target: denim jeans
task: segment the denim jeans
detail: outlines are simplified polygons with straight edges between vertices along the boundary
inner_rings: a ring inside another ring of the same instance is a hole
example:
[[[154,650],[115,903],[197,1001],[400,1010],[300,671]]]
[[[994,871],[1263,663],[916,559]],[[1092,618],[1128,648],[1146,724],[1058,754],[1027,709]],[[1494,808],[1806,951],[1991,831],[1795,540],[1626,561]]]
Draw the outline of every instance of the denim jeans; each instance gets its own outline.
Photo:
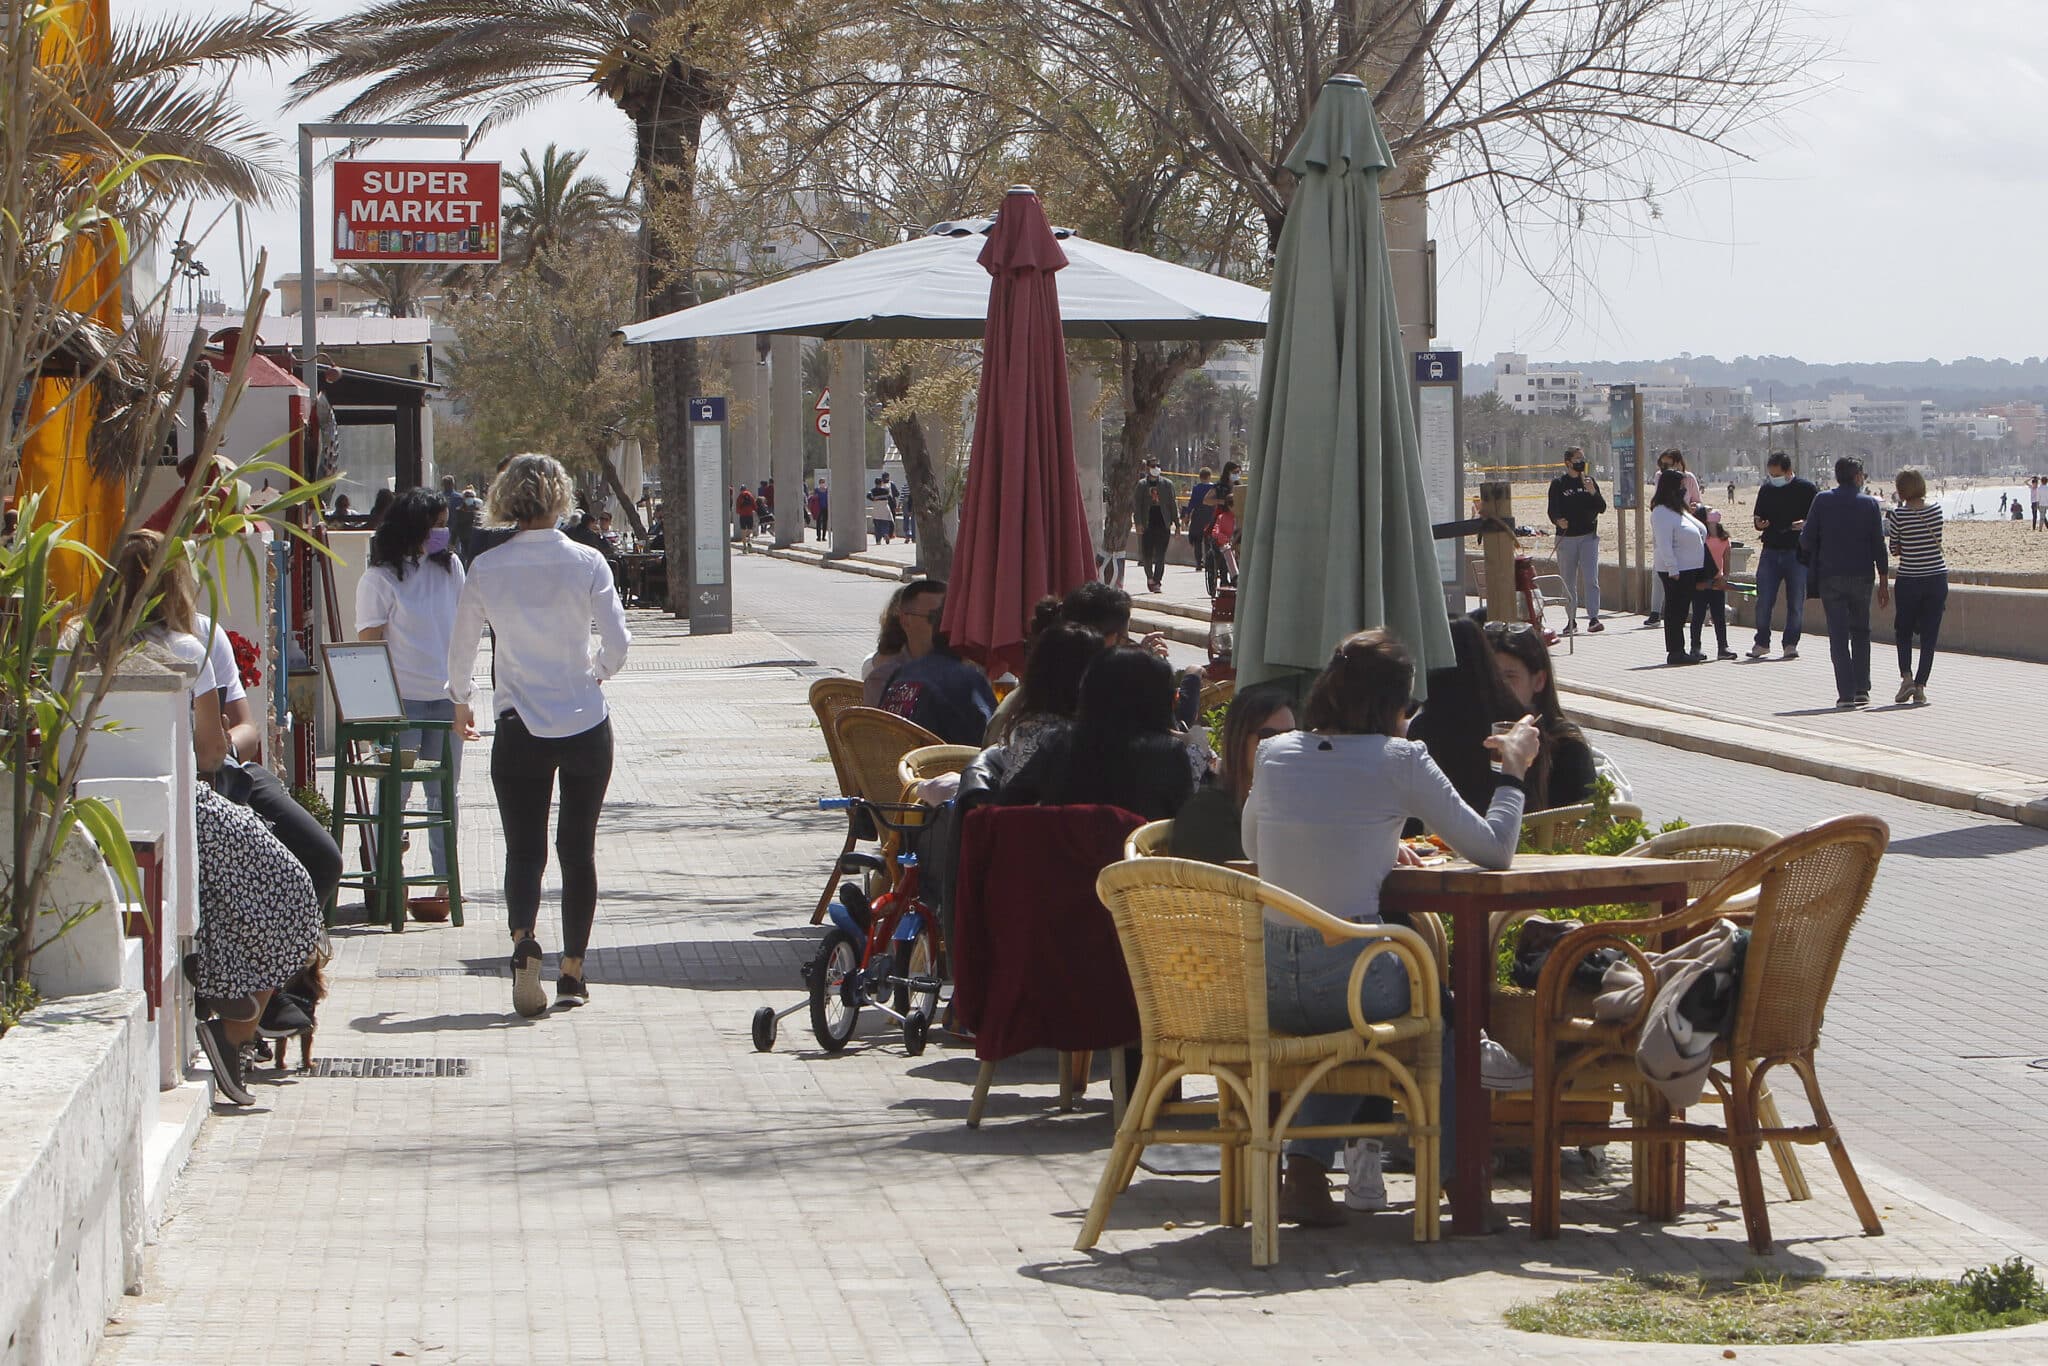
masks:
[[[1559,535],[1555,542],[1559,569],[1571,598],[1571,624],[1576,625],[1578,607],[1584,605],[1589,623],[1598,621],[1600,613],[1599,555],[1600,543],[1597,532],[1583,535]]]
[[[1756,573],[1757,597],[1756,620],[1756,643],[1759,648],[1769,650],[1772,618],[1781,586],[1786,590],[1786,614],[1782,638],[1785,649],[1795,649],[1802,634],[1803,609],[1807,594],[1807,567],[1799,562],[1797,549],[1764,549],[1759,552]]]
[[[421,763],[432,763],[441,760],[444,745],[451,745],[450,756],[455,783],[459,787],[463,746],[462,739],[451,730],[408,730],[400,733],[399,747],[417,749]],[[403,699],[404,714],[410,719],[453,721],[455,704],[446,698],[434,700]],[[446,878],[448,828],[436,828],[428,832],[432,871],[437,878]],[[441,813],[441,793],[439,783],[424,783],[428,810]]]
[[[1893,585],[1895,608],[1895,640],[1901,677],[1912,676],[1917,684],[1924,687],[1930,675],[1949,586],[1946,572],[1937,575],[1899,577]],[[1918,636],[1921,652],[1918,670],[1913,669],[1913,640]]]
[[[1269,1024],[1274,1030],[1291,1035],[1329,1033],[1351,1028],[1346,992],[1353,963],[1375,941],[1351,940],[1329,947],[1317,931],[1267,925],[1265,937]],[[1410,1001],[1408,977],[1402,964],[1390,954],[1379,957],[1368,968],[1360,988],[1360,1004],[1366,1020],[1384,1020],[1406,1014]],[[1302,1126],[1340,1125],[1356,1121],[1361,1107],[1375,1098],[1331,1093],[1313,1093],[1303,1099],[1294,1122]],[[1440,1150],[1447,1155],[1454,1147],[1453,1095],[1451,1034],[1447,1023],[1443,1037],[1441,1128]],[[1335,1166],[1341,1140],[1333,1138],[1290,1139],[1285,1151],[1316,1160],[1328,1169]]]
[[[1820,595],[1827,623],[1838,700],[1870,693],[1871,613],[1872,578],[1861,575],[1826,575],[1820,580]]]

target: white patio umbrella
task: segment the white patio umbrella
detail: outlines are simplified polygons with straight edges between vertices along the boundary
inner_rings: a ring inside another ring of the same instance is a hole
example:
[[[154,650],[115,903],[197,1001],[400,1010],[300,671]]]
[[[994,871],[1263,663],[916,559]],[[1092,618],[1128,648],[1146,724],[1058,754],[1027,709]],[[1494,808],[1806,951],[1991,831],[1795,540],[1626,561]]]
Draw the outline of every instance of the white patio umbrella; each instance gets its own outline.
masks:
[[[989,275],[978,261],[990,219],[939,224],[926,237],[870,251],[700,305],[623,327],[619,332],[629,344],[762,333],[811,336],[828,339],[980,338],[984,332],[989,295]],[[1268,299],[1265,290],[1137,253],[1095,243],[1061,228],[1055,231],[1070,264],[1056,275],[1064,334],[1069,338],[1134,340],[1218,340],[1264,336]]]

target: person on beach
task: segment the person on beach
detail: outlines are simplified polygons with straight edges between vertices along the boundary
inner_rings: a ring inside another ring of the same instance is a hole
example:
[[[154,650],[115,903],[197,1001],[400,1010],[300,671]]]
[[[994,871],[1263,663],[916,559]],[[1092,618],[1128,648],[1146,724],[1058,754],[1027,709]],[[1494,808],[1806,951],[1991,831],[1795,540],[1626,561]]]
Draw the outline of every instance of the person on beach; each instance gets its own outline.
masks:
[[[609,566],[597,551],[571,542],[556,526],[572,505],[575,486],[559,462],[544,454],[514,457],[489,488],[490,520],[517,526],[517,534],[475,562],[458,601],[448,658],[448,695],[455,704],[455,729],[462,739],[476,740],[474,665],[484,627],[494,635],[492,702],[496,717],[490,769],[505,840],[504,889],[512,941],[513,1005],[518,1014],[532,1019],[548,1009],[540,977],[543,955],[536,933],[550,811],[558,786],[561,800],[555,845],[561,865],[562,952],[558,965],[557,1006],[570,1009],[589,1001],[584,962],[598,898],[595,838],[613,766],[613,733],[602,684],[622,667],[632,641]],[[594,659],[589,645],[593,623],[601,643]]]
[[[1785,591],[1785,618],[1782,639],[1784,660],[1796,659],[1802,630],[1808,571],[1798,543],[1807,512],[1818,491],[1812,483],[1794,474],[1790,457],[1783,451],[1774,451],[1767,459],[1767,481],[1757,492],[1753,510],[1753,526],[1763,536],[1756,569],[1757,599],[1756,640],[1748,652],[1750,659],[1761,659],[1770,653],[1771,623],[1780,589]]]
[[[1683,477],[1683,510],[1688,512],[1699,507],[1703,501],[1698,479],[1688,471],[1683,454],[1678,448],[1671,448],[1661,453],[1658,458],[1659,480],[1666,471],[1674,471]],[[1652,579],[1650,611],[1644,621],[1644,626],[1657,626],[1663,621],[1666,604],[1666,586],[1661,576]]]
[[[1876,499],[1863,491],[1864,473],[1860,459],[1844,456],[1835,462],[1837,486],[1813,499],[1800,543],[1819,582],[1837,688],[1836,707],[1843,709],[1868,704],[1870,689],[1870,605],[1872,578],[1876,579],[1876,598],[1880,609],[1890,605],[1889,562],[1881,511]]]
[[[1650,521],[1655,570],[1664,595],[1663,617],[1667,664],[1676,666],[1704,662],[1704,656],[1687,652],[1685,638],[1692,600],[1706,563],[1706,529],[1687,505],[1685,477],[1681,471],[1667,467],[1660,475],[1652,501]]]
[[[1589,634],[1605,631],[1600,619],[1599,540],[1597,519],[1607,510],[1607,504],[1587,466],[1584,450],[1572,446],[1565,451],[1565,471],[1550,482],[1546,512],[1556,530],[1556,554],[1559,570],[1566,583],[1570,613],[1564,635],[1576,633],[1579,605],[1585,605]]]
[[[1943,553],[1943,515],[1940,503],[1928,501],[1925,477],[1919,470],[1905,469],[1896,476],[1895,483],[1900,502],[1886,514],[1886,528],[1890,552],[1896,562],[1895,642],[1901,678],[1894,703],[1923,705],[1948,594],[1948,573]],[[1917,670],[1913,665],[1913,644],[1917,636],[1921,648]]]
[[[1726,601],[1728,557],[1732,545],[1719,510],[1711,510],[1706,513],[1707,533],[1706,547],[1708,558],[1692,604],[1690,630],[1690,647],[1692,655],[1701,656],[1702,634],[1707,617],[1711,616],[1717,639],[1717,658],[1730,661],[1738,656],[1729,646],[1727,630]]]

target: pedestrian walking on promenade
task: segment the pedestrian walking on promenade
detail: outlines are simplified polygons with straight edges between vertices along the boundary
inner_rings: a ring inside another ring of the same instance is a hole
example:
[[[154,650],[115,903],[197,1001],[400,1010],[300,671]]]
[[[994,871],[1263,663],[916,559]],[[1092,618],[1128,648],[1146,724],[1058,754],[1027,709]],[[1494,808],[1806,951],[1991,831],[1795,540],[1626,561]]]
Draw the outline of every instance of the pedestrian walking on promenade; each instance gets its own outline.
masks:
[[[1779,450],[1767,458],[1767,482],[1758,490],[1753,510],[1753,524],[1763,537],[1756,570],[1757,597],[1756,638],[1748,653],[1753,660],[1769,655],[1773,612],[1782,587],[1785,597],[1785,620],[1782,637],[1784,659],[1797,658],[1807,591],[1808,568],[1798,542],[1810,506],[1818,491],[1812,483],[1793,474],[1791,458]]]
[[[1565,472],[1553,479],[1548,492],[1547,514],[1557,530],[1556,547],[1560,573],[1566,582],[1570,613],[1564,634],[1576,633],[1579,606],[1585,605],[1589,633],[1605,631],[1600,619],[1599,542],[1597,518],[1607,510],[1607,503],[1587,468],[1584,451],[1572,446],[1565,451]]]
[[[1180,516],[1176,490],[1171,482],[1162,476],[1157,459],[1148,457],[1145,463],[1145,476],[1138,482],[1134,507],[1134,520],[1141,537],[1141,559],[1150,593],[1157,594],[1162,591],[1167,549],[1171,536],[1180,527]]]
[[[1704,662],[1704,656],[1686,651],[1685,635],[1693,597],[1707,561],[1705,526],[1694,516],[1685,500],[1685,478],[1680,470],[1666,468],[1660,475],[1652,501],[1650,523],[1654,554],[1653,563],[1664,594],[1663,624],[1668,665],[1683,665]]]
[[[1948,593],[1948,574],[1943,553],[1943,512],[1939,503],[1928,501],[1925,477],[1919,470],[1905,469],[1895,476],[1900,503],[1886,514],[1889,549],[1896,563],[1895,639],[1901,679],[1895,702],[1923,705]],[[1917,636],[1921,649],[1918,667],[1913,668],[1913,642]]]
[[[548,1008],[540,977],[543,953],[536,934],[550,810],[558,786],[561,800],[555,844],[561,865],[562,954],[558,965],[557,1004],[565,1009],[587,1003],[584,962],[598,897],[595,839],[613,763],[613,737],[602,683],[623,665],[631,640],[609,567],[598,552],[571,542],[555,525],[571,506],[574,486],[561,465],[550,456],[531,454],[515,457],[490,488],[491,520],[518,526],[517,535],[476,562],[459,599],[448,662],[449,695],[456,705],[456,729],[465,739],[479,739],[473,709],[475,659],[483,628],[489,625],[494,639],[492,704],[497,718],[490,765],[506,848],[504,886],[511,935],[514,1007],[522,1016],[535,1017]],[[594,659],[589,646],[593,623],[601,643]]]
[[[749,553],[756,528],[757,513],[759,505],[757,495],[742,483],[734,497],[734,514],[737,538],[744,553]]]
[[[1890,605],[1889,562],[1881,511],[1876,499],[1863,492],[1864,472],[1860,459],[1845,456],[1835,461],[1836,487],[1814,497],[1800,538],[1812,573],[1818,576],[1836,682],[1838,709],[1868,704],[1870,691],[1870,601],[1873,576],[1879,608]]]
[[[1672,448],[1661,453],[1658,458],[1659,479],[1665,471],[1675,471],[1682,476],[1684,508],[1688,511],[1699,508],[1703,500],[1698,479],[1687,470],[1685,460],[1680,449]],[[1653,578],[1650,610],[1644,622],[1645,626],[1657,626],[1663,619],[1666,605],[1665,596],[1666,587],[1661,577]],[[1685,621],[1681,615],[1681,627]]]
[[[1690,621],[1690,650],[1698,658],[1702,653],[1702,632],[1707,619],[1711,616],[1717,640],[1717,657],[1725,661],[1738,657],[1729,647],[1726,612],[1727,567],[1729,551],[1732,545],[1719,511],[1713,510],[1706,513],[1707,537],[1706,541],[1707,561],[1693,600]]]
[[[887,484],[880,477],[869,491],[867,505],[872,533],[877,542],[885,544],[893,543],[895,524],[895,507]]]

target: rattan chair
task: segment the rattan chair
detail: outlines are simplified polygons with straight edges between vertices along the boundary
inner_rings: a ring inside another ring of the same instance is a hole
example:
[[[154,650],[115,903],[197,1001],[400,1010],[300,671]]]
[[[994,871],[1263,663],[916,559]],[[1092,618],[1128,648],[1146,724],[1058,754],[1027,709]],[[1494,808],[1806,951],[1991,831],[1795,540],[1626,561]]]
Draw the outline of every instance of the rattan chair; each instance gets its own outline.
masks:
[[[883,710],[855,706],[839,711],[832,725],[852,789],[850,794],[878,804],[898,804],[904,800],[898,766],[905,755],[918,748],[939,745],[938,737],[909,721]],[[890,883],[896,876],[895,858],[900,842],[899,837],[885,830],[870,834],[855,832],[878,840]]]
[[[862,705],[862,683],[857,679],[835,676],[817,679],[809,689],[808,700],[820,727],[838,786],[838,795],[844,797],[857,795],[836,731],[837,716],[844,711]],[[839,881],[842,860],[856,847],[862,825],[849,816],[847,834],[841,851],[833,861],[825,887],[814,910],[812,924],[821,923]]]
[[[1235,689],[1235,680],[1221,680],[1206,684],[1200,690],[1198,706],[1199,710],[1198,715],[1205,715],[1219,707],[1227,706],[1234,699]]]
[[[1116,1197],[1132,1180],[1142,1151],[1151,1143],[1216,1143],[1222,1148],[1221,1218],[1238,1225],[1250,1204],[1253,1264],[1264,1267],[1277,1261],[1280,1149],[1288,1137],[1407,1137],[1416,1152],[1415,1241],[1431,1241],[1439,1235],[1440,1173],[1439,1143],[1442,1023],[1438,971],[1423,940],[1403,927],[1342,921],[1281,889],[1234,870],[1186,860],[1146,858],[1112,864],[1099,875],[1096,888],[1115,921],[1138,1006],[1144,1061],[1076,1245],[1086,1251],[1097,1243]],[[1273,1034],[1266,1023],[1265,912],[1269,909],[1317,930],[1333,945],[1350,938],[1379,941],[1359,957],[1350,977],[1352,1028],[1304,1038]],[[1315,1090],[1393,1097],[1401,1114],[1395,1120],[1297,1129],[1292,1122],[1304,1097]],[[1410,1013],[1384,1021],[1365,1021],[1357,1011],[1357,987],[1367,963],[1392,953],[1409,974]],[[1155,1123],[1175,1083],[1187,1074],[1210,1075],[1219,1085],[1218,1122],[1214,1129],[1160,1129]]]
[[[1814,1059],[1826,1004],[1850,934],[1867,901],[1889,835],[1885,823],[1872,815],[1841,816],[1779,841],[1748,858],[1683,910],[1664,917],[1593,924],[1569,934],[1549,956],[1537,988],[1531,1229],[1538,1238],[1557,1237],[1561,1220],[1560,1146],[1619,1138],[1658,1142],[1704,1140],[1730,1148],[1751,1248],[1762,1253],[1772,1244],[1758,1151],[1765,1142],[1824,1143],[1866,1234],[1884,1232],[1821,1095]],[[1715,1043],[1711,1082],[1726,1109],[1724,1125],[1674,1121],[1658,1104],[1632,1128],[1585,1125],[1561,1119],[1558,1102],[1564,1088],[1603,1079],[1622,1085],[1642,1085],[1633,1055],[1654,994],[1630,1021],[1604,1022],[1568,1010],[1566,990],[1572,967],[1594,948],[1616,947],[1631,957],[1648,981],[1653,975],[1643,951],[1626,936],[1641,935],[1654,945],[1675,945],[1743,904],[1754,891],[1751,933],[1731,1032]],[[1767,1073],[1782,1063],[1799,1074],[1815,1120],[1809,1125],[1771,1124],[1762,1117],[1759,1099]],[[1648,1175],[1649,1190],[1676,1190],[1676,1164]],[[1662,1218],[1676,1215],[1660,1198],[1650,1212]]]
[[[1583,852],[1584,842],[1594,833],[1593,820],[1596,806],[1589,803],[1524,814],[1522,826],[1524,841],[1531,842],[1542,852],[1563,853]],[[1644,813],[1638,805],[1614,801],[1607,808],[1614,821],[1641,819]]]
[[[1169,856],[1173,826],[1171,818],[1149,822],[1134,830],[1125,845],[1125,859]]]
[[[913,749],[904,755],[898,763],[898,776],[903,795],[900,799],[906,802],[915,800],[913,788],[923,781],[948,774],[959,774],[983,751],[973,746],[937,744]]]

